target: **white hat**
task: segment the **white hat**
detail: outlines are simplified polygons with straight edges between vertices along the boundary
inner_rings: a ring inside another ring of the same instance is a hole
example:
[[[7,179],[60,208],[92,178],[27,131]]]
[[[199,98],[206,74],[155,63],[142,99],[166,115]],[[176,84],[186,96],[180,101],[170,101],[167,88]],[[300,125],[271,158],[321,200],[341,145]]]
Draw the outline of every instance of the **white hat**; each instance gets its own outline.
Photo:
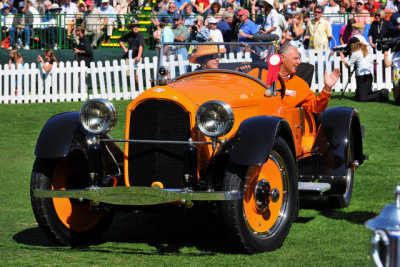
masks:
[[[105,3],[109,3],[111,1],[109,0],[102,0],[101,4],[102,2],[102,4]]]
[[[209,17],[208,19],[208,23],[211,24],[216,24],[218,22],[216,18],[214,17]]]
[[[263,0],[260,2],[265,2],[271,6],[274,7],[275,5],[274,4],[274,0]]]

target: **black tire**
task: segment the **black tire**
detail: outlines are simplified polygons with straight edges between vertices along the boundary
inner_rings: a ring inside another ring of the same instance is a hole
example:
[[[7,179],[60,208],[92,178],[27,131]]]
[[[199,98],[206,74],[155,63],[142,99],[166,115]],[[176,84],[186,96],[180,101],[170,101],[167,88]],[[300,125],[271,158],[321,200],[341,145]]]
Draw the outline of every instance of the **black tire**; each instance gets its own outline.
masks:
[[[237,247],[250,253],[257,253],[274,250],[281,247],[288,234],[294,219],[298,211],[298,184],[296,163],[293,155],[288,145],[282,138],[278,137],[270,153],[270,157],[263,165],[258,168],[261,172],[255,175],[251,175],[251,171],[256,170],[256,167],[239,166],[231,163],[227,168],[223,183],[223,190],[239,190],[243,192],[243,200],[227,201],[222,203],[222,216],[229,232],[229,236]],[[275,202],[270,201],[269,205],[266,207],[265,203],[259,205],[255,200],[266,199],[256,194],[256,188],[260,188],[260,184],[266,181],[269,181],[270,189],[279,188],[279,199]]]
[[[32,208],[36,219],[40,227],[49,238],[59,245],[64,245],[77,246],[85,244],[98,242],[109,226],[113,217],[113,211],[92,211],[90,207],[90,201],[84,199],[81,203],[79,200],[63,198],[37,198],[33,196],[34,189],[81,189],[87,187],[89,177],[87,167],[87,162],[82,153],[71,153],[66,158],[50,159],[36,159],[32,170],[30,187]]]
[[[346,180],[344,183],[334,186],[338,186],[342,192],[345,192],[341,195],[329,196],[330,207],[339,209],[344,208],[349,206],[351,201],[352,195],[353,186],[354,178],[354,166],[353,168],[354,160],[354,155],[355,151],[354,142],[354,136],[351,130],[350,131],[347,147],[346,154],[346,158],[347,158],[346,162],[347,166]]]

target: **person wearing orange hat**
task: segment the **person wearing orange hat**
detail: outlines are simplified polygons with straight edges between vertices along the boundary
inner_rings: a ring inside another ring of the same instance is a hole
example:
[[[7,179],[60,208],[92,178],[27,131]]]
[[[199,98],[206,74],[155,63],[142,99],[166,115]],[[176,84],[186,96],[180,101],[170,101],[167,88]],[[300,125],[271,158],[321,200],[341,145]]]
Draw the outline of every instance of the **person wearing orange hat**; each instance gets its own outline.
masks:
[[[222,54],[226,52],[226,48],[221,48],[216,45],[198,45],[197,47],[197,51],[193,54],[190,56],[189,61],[191,63],[195,63],[200,64],[199,68],[195,70],[208,69],[218,69],[219,64],[219,60]]]

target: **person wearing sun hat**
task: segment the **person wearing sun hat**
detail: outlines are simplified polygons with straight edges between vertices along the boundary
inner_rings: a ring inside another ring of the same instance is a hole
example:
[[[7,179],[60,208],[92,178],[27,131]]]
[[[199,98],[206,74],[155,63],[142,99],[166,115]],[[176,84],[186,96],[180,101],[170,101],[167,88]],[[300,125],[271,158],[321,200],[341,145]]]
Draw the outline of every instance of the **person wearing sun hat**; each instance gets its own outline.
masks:
[[[226,49],[225,48],[221,48],[216,45],[198,45],[197,47],[197,51],[193,54],[190,56],[189,61],[191,63],[195,63],[200,64],[199,68],[196,70],[207,69],[218,69],[219,64],[219,60],[221,56],[221,54],[226,53]]]

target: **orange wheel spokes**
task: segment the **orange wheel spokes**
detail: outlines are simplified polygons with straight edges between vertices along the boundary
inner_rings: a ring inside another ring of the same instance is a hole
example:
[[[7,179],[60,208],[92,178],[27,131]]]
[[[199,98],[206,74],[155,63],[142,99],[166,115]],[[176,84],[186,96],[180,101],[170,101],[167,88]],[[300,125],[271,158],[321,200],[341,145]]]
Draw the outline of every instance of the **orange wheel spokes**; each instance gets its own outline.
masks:
[[[275,153],[271,151],[271,156],[267,162],[264,165],[260,166],[258,171],[251,170],[246,177],[245,193],[244,191],[245,197],[243,201],[244,213],[248,227],[255,235],[267,235],[273,233],[278,226],[282,218],[281,216],[286,208],[287,204],[287,196],[286,196],[288,180],[288,175],[285,170],[282,159]]]

